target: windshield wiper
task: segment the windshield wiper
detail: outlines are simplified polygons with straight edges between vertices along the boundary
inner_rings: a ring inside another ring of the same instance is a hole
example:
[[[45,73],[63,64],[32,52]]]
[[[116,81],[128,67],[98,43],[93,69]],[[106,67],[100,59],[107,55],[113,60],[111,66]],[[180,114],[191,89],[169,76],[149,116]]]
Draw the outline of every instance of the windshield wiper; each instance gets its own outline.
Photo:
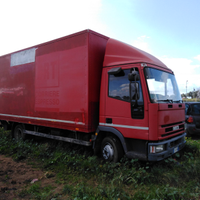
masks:
[[[164,100],[157,100],[158,102],[162,101],[160,102],[166,102],[173,103],[173,100],[171,99],[166,99]]]
[[[178,103],[183,103],[183,101],[181,100],[176,100],[173,102]]]

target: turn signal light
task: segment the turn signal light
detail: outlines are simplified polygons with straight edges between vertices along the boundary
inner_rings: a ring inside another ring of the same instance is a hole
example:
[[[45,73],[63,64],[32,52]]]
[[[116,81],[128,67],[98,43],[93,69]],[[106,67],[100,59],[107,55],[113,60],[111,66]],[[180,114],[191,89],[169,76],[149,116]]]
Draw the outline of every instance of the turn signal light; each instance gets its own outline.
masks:
[[[158,153],[164,151],[164,145],[158,145],[154,146],[150,146],[150,153]]]
[[[190,116],[187,120],[188,123],[193,123],[193,118]]]

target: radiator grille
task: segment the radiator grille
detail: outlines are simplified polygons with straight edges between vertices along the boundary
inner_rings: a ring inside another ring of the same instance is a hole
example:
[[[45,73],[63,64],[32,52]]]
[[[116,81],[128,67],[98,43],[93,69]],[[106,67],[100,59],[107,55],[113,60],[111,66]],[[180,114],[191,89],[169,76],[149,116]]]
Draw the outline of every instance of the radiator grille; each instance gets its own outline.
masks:
[[[171,124],[163,125],[160,127],[165,128],[165,133],[161,135],[163,136],[161,137],[164,137],[178,133],[184,131],[184,122],[179,122]]]

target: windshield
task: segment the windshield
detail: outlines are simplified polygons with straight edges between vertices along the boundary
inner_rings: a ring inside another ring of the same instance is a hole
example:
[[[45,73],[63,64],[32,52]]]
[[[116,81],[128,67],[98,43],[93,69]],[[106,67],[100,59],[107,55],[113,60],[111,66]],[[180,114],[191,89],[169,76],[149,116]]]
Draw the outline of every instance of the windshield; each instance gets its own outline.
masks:
[[[163,71],[147,67],[146,69],[145,67],[145,76],[146,78],[149,91],[150,98],[152,103],[163,102],[167,102],[171,103],[176,102],[178,103],[183,101],[182,100],[176,81],[176,80],[174,75]]]

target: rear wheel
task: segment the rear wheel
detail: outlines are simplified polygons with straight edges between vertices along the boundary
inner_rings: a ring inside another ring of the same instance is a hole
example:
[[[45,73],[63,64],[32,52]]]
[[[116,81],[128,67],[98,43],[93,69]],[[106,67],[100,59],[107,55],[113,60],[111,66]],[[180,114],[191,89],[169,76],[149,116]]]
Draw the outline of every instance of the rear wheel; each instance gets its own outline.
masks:
[[[117,162],[122,158],[123,154],[123,150],[121,145],[118,139],[114,137],[107,137],[103,139],[101,147],[101,154],[104,160],[107,161],[113,162]]]
[[[25,135],[23,126],[21,125],[17,125],[14,130],[14,137],[17,141],[22,140],[26,139],[25,138]]]

